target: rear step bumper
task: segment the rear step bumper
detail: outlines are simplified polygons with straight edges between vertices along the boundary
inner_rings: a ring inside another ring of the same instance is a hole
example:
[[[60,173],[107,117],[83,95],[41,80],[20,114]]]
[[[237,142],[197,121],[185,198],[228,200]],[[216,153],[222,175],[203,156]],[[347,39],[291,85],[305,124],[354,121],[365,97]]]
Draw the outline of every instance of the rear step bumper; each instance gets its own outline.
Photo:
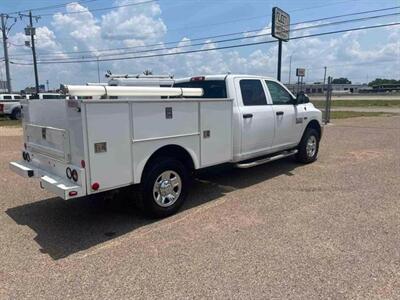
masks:
[[[260,159],[258,160],[242,163],[238,163],[234,165],[238,168],[249,168],[257,166],[264,164],[280,159],[290,156],[295,155],[298,151],[297,149],[293,149],[295,150],[285,151],[280,153],[274,156],[269,157]]]
[[[61,198],[66,200],[83,196],[85,196],[84,189],[83,191],[82,187],[62,178],[53,175],[41,169],[35,169],[26,163],[20,161],[18,162],[10,162],[9,165],[10,169],[19,175],[23,177],[32,178],[40,178],[40,183],[41,187],[55,194]]]

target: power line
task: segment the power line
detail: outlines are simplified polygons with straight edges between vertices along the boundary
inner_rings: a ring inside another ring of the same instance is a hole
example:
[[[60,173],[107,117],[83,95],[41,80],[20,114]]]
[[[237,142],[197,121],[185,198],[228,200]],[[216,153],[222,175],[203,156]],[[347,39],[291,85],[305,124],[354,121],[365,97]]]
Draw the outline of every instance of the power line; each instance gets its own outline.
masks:
[[[264,19],[273,15],[269,14],[267,15],[257,16],[253,17],[236,19],[222,22],[213,23],[201,25],[193,26],[187,26],[179,28],[174,28],[168,30],[170,31],[177,31],[182,29],[186,30],[188,29],[201,28],[227,24],[256,19]],[[314,9],[326,7],[334,5],[342,4],[357,1],[362,1],[360,0],[346,0],[348,1],[333,2],[325,4],[319,5],[314,5],[309,7],[305,7],[291,10],[287,11],[291,13],[293,12],[297,12],[301,11]]]
[[[109,10],[117,8],[127,7],[140,5],[147,4],[155,2],[157,2],[160,0],[146,0],[148,1],[137,2],[129,4],[119,5],[109,7],[99,8],[89,10],[89,9],[79,11],[67,12],[61,14],[65,15],[69,15],[85,13],[91,13],[96,11],[100,11]],[[55,13],[49,13],[47,14],[41,14],[41,17],[53,16]],[[62,12],[57,12],[60,13]]]
[[[337,64],[331,65],[326,65],[327,68],[333,69],[339,67],[347,67],[360,65],[361,66],[366,65],[377,64],[393,62],[400,62],[400,60],[397,58],[393,59],[389,59],[376,61],[363,62],[355,63]],[[320,70],[326,68],[324,67],[306,67],[307,70]]]
[[[106,54],[101,56],[97,55],[85,57],[81,58],[102,57],[108,57],[124,55],[129,54],[134,54],[151,52],[158,51],[173,50],[192,47],[209,45],[212,44],[223,43],[241,40],[248,39],[271,36],[271,33],[264,33],[266,34],[261,34],[242,37],[237,38],[233,38],[221,40],[186,45],[171,47],[162,47],[148,50],[134,51],[132,52],[130,51],[122,53]],[[385,17],[389,16],[400,15],[400,13],[392,13],[394,14],[383,15],[370,17],[366,17],[357,19],[334,22],[323,24],[308,26],[292,30],[293,32],[323,27],[330,26],[352,22],[369,20],[374,19],[381,17]],[[68,59],[78,59],[81,57],[72,57]],[[53,61],[49,59],[47,60],[41,60],[41,62]]]
[[[53,5],[41,7],[33,8],[26,9],[12,12],[5,13],[8,14],[17,14],[23,12],[35,11],[40,10],[46,10],[54,8],[64,7],[66,5],[73,3],[77,3],[81,4],[91,2],[100,1],[98,0],[81,0],[83,1],[78,1],[68,2],[60,4]]]
[[[244,47],[264,44],[273,43],[277,42],[277,40],[269,40],[265,41],[257,42],[227,46],[217,47],[209,49],[200,49],[171,53],[152,54],[148,55],[138,56],[132,56],[117,58],[110,58],[100,59],[97,61],[110,61],[129,60],[134,59],[149,58],[169,56],[205,52],[228,49]],[[362,27],[358,27],[327,32],[311,34],[303,36],[296,36],[289,39],[291,40],[296,40],[306,38],[328,35],[333,34],[343,33],[352,31],[356,31],[394,26],[400,25],[400,21],[395,23],[392,23],[376,25]],[[44,62],[37,62],[43,64],[55,64],[78,63],[85,63],[96,62],[98,59],[92,59],[88,60],[80,60],[58,61],[59,60]],[[32,63],[28,63],[12,62],[13,64],[28,65],[32,65]]]
[[[140,46],[124,47],[104,49],[94,50],[88,50],[59,52],[55,52],[40,54],[40,56],[54,56],[57,54],[68,54],[89,53],[108,52],[125,50],[132,49],[147,48],[156,46],[160,46],[161,42],[156,44],[153,44]],[[291,24],[291,26],[321,21],[329,20],[351,16],[366,14],[377,12],[387,11],[396,9],[400,8],[400,6],[371,10],[345,14],[322,18],[304,21]],[[270,29],[270,27],[266,27],[247,31],[243,31],[232,33],[216,35],[190,39],[190,41],[196,41],[224,37],[232,36],[242,34],[246,34],[260,31]],[[389,16],[394,14],[390,14],[386,15],[373,16],[359,19],[360,20],[366,20],[369,18],[377,18]],[[181,43],[182,39],[178,41],[171,41],[163,43],[163,45],[167,45]],[[11,57],[26,56],[26,54],[15,54]],[[328,25],[321,24],[313,26],[327,26],[334,23],[328,23]],[[340,22],[349,22],[353,20],[345,20],[343,21],[337,21]],[[121,55],[125,53],[117,53],[113,55]],[[154,51],[154,49],[150,49],[149,51]],[[244,39],[246,38],[242,37]]]

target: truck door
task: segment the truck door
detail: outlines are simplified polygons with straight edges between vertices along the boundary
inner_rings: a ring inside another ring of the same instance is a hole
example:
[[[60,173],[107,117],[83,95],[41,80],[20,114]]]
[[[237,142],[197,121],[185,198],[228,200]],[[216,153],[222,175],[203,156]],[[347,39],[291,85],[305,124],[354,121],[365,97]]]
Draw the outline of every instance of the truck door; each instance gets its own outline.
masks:
[[[266,84],[273,104],[272,107],[275,120],[275,134],[273,144],[273,148],[283,148],[297,144],[297,138],[299,134],[302,129],[302,123],[298,122],[297,117],[298,113],[297,108],[294,104],[294,100],[292,96],[282,85],[277,82],[269,80],[266,80]]]
[[[238,79],[235,80],[236,92],[241,115],[241,153],[243,157],[252,156],[259,154],[261,155],[272,146],[274,134],[274,118],[272,106],[268,105],[265,90],[262,81],[259,79]]]

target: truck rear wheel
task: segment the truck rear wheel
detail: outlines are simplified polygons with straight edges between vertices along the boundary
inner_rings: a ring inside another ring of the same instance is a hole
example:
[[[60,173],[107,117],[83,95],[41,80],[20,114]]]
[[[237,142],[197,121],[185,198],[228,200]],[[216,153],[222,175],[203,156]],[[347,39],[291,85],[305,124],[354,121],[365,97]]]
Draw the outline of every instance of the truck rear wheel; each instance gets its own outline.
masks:
[[[11,119],[14,120],[20,120],[21,118],[21,109],[19,108],[15,108],[12,112],[10,116]]]
[[[313,162],[317,159],[319,148],[319,143],[320,137],[318,133],[315,129],[311,128],[307,128],[305,132],[298,147],[298,152],[296,156],[297,161],[301,162],[302,163],[309,163]]]
[[[184,202],[187,196],[189,180],[189,173],[186,167],[178,160],[170,158],[160,158],[151,163],[145,174],[141,193],[142,207],[145,213],[150,216],[153,217],[161,218],[169,216],[177,212]]]

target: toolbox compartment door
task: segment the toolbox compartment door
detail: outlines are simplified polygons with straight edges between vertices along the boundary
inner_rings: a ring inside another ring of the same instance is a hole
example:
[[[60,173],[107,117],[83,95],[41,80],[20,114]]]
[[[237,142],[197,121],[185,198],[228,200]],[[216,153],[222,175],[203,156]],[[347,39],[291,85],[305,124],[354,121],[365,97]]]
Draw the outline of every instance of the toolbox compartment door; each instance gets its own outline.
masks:
[[[200,128],[201,136],[200,134],[201,144],[201,167],[206,167],[231,161],[233,157],[233,147],[232,124],[232,101],[225,99],[217,100],[200,102]]]
[[[127,185],[133,182],[130,131],[130,111],[128,103],[104,103],[88,102],[85,104],[86,110],[87,145],[89,160],[89,171],[90,173],[88,185],[88,191],[90,191],[90,186],[95,182],[99,183],[100,187],[98,191],[106,190],[120,186]]]
[[[71,160],[70,147],[70,143],[69,134],[68,130],[64,129],[45,126],[41,126],[32,124],[25,124],[25,132],[27,148],[34,153],[41,154],[55,159],[63,162],[67,163]]]

